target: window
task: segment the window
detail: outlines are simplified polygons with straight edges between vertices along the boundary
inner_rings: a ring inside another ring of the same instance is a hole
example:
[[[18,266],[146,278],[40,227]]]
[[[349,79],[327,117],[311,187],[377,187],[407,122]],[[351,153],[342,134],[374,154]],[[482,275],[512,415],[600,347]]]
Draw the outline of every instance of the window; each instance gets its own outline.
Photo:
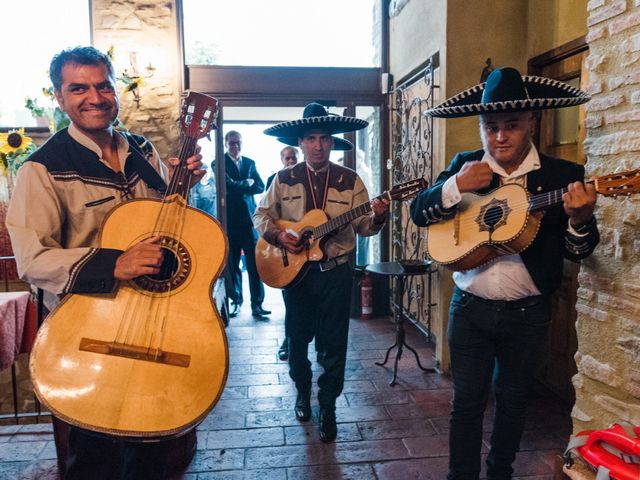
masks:
[[[378,133],[380,129],[380,107],[368,107],[358,106],[356,110],[356,117],[367,120],[369,124],[367,128],[356,132],[355,168],[367,188],[370,198],[377,196],[382,193],[380,187],[382,177]],[[381,235],[366,237],[358,236],[356,246],[356,265],[363,266],[382,261]]]
[[[24,106],[26,97],[35,98],[41,107],[52,107],[52,99],[43,96],[42,89],[51,85],[48,75],[48,69],[52,56],[64,48],[90,44],[89,0],[67,0],[63,2],[45,2],[41,0],[22,0],[17,2],[7,2],[3,7],[3,24],[0,30],[0,41],[3,46],[2,61],[2,73],[0,77],[0,127],[28,127],[37,125],[36,120]]]
[[[183,0],[184,37],[186,64],[191,65],[291,66],[338,67],[379,67],[379,54],[376,50],[380,36],[379,15],[374,10],[375,0],[325,0],[318,2],[307,0],[271,0],[267,1],[245,0]]]

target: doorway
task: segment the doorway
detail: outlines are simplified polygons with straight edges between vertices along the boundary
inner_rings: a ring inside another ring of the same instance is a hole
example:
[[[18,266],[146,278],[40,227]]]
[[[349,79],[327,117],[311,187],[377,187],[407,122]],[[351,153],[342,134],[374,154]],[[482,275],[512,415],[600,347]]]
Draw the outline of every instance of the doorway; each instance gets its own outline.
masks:
[[[281,169],[280,151],[286,146],[272,137],[264,135],[263,131],[276,123],[300,118],[303,107],[256,106],[220,106],[221,129],[209,138],[200,141],[204,163],[210,164],[215,181],[216,209],[216,216],[223,226],[226,224],[224,203],[225,183],[224,162],[214,161],[224,156],[224,135],[231,130],[239,131],[243,138],[242,154],[256,161],[258,172],[265,183],[267,178]],[[355,169],[363,181],[371,196],[381,193],[385,186],[384,171],[382,167],[380,141],[380,108],[375,106],[353,106],[348,109],[337,107],[327,107],[330,113],[342,115],[352,115],[368,121],[370,126],[360,131],[337,137],[347,137],[355,147],[350,152],[335,151],[331,153],[330,161]],[[379,235],[358,240],[355,260],[357,265],[364,265],[381,261],[384,249]],[[255,199],[257,204],[260,200],[263,194],[258,194]],[[300,161],[304,160],[300,152]]]

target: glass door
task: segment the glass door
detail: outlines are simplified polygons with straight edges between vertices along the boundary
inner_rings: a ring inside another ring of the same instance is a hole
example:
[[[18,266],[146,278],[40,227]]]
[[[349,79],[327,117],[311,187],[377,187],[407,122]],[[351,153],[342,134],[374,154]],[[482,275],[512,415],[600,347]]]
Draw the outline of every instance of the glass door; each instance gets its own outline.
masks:
[[[219,105],[218,129],[212,132],[211,139],[203,139],[199,142],[204,163],[209,164],[209,172],[215,183],[216,207],[213,214],[225,226],[225,207],[224,209],[225,181],[224,162],[216,162],[217,158],[224,159],[224,135],[232,130],[240,132],[243,140],[241,154],[254,160],[261,178],[265,184],[268,178],[282,168],[280,152],[286,146],[275,138],[264,134],[264,130],[277,123],[300,118],[304,107],[226,106]],[[330,159],[333,163],[343,164],[357,171],[363,180],[371,196],[381,193],[381,174],[379,136],[379,107],[352,107],[353,113],[346,113],[345,109],[334,107],[327,107],[331,113],[355,115],[370,122],[368,127],[351,135],[337,135],[351,140],[355,147],[352,152],[332,151]],[[365,259],[379,259],[380,244],[378,239],[376,244],[366,250],[362,247],[359,264],[366,264]],[[256,203],[260,202],[261,194],[256,196]],[[302,152],[299,152],[299,161],[303,161]]]

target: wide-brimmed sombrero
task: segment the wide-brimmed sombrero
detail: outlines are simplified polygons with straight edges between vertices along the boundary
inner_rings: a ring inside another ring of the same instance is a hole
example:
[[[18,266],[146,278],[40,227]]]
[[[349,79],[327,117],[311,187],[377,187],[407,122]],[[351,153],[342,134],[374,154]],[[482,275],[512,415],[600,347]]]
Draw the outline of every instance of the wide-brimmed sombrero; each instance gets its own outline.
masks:
[[[340,137],[333,136],[334,144],[332,150],[337,151],[347,151],[353,149],[353,144],[349,141]],[[298,137],[278,137],[277,140],[287,145],[295,147],[299,147],[298,141]]]
[[[553,79],[536,76],[522,76],[515,68],[503,67],[492,71],[485,82],[468,89],[448,99],[439,105],[426,111],[424,115],[432,117],[445,118],[451,118],[471,116],[492,113],[500,113],[568,107],[583,104],[590,100],[590,96],[583,91],[567,84]]]
[[[271,136],[288,138],[295,137],[296,139],[302,136],[306,132],[310,130],[319,129],[325,130],[331,134],[344,133],[358,130],[367,126],[369,122],[353,117],[336,115],[329,113],[325,107],[318,103],[310,103],[304,108],[303,115],[301,119],[279,123],[265,130],[264,133]]]

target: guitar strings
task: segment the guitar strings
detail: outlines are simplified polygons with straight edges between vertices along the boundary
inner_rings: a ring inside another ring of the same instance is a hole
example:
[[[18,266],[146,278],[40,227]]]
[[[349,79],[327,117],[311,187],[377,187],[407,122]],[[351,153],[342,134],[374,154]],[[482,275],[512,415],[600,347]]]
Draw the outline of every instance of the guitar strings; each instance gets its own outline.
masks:
[[[192,138],[187,138],[183,144],[179,155],[180,163],[171,180],[172,187],[170,191],[179,196],[170,203],[163,202],[161,209],[165,211],[160,217],[165,217],[164,221],[169,240],[172,244],[175,242],[180,243],[183,236],[184,229],[188,207],[188,197],[191,175],[186,164],[186,159],[194,153],[197,140]],[[167,248],[174,256],[175,263],[169,262],[163,263],[168,271],[161,272],[161,277],[170,283],[168,290],[158,297],[154,296],[152,302],[156,304],[156,313],[150,319],[155,327],[149,340],[149,347],[157,352],[161,350],[165,335],[165,328],[172,296],[173,287],[170,279],[175,273],[173,267],[180,267],[180,260],[175,250],[171,248]],[[178,209],[177,213],[171,214],[170,210]],[[156,229],[156,235],[163,232]]]
[[[523,211],[530,211],[562,201],[562,194],[568,190],[565,188],[559,190],[527,197],[523,200],[519,200],[512,203],[508,203],[508,206],[512,212],[519,213]],[[485,224],[490,224],[498,221],[505,216],[501,207],[495,206],[496,211],[489,210],[482,218]],[[469,227],[477,224],[476,215],[466,215],[460,221],[460,227]]]
[[[124,345],[136,344],[147,348],[147,352],[155,351],[156,355],[160,352],[164,336],[165,324],[170,302],[172,286],[169,282],[169,289],[161,295],[130,295],[123,316],[116,334],[115,344]],[[181,161],[174,171],[150,236],[155,236],[168,237],[170,244],[174,238],[179,242],[182,237],[185,222],[187,207],[188,184],[186,184],[190,173],[186,166],[186,158],[187,152],[194,151],[197,140],[189,139],[183,143],[179,157]],[[184,193],[184,201],[180,198],[170,203],[166,201],[168,195]],[[167,281],[171,282],[172,271],[158,274]],[[165,269],[172,269],[172,262],[162,262]],[[160,242],[165,244],[168,250],[173,251],[163,237]],[[171,212],[176,208],[180,209],[176,215]],[[177,191],[182,184],[184,192]]]
[[[598,178],[594,180],[587,180],[584,182],[593,184],[597,182],[597,192],[610,196],[631,194],[633,191],[625,191],[625,187],[632,185],[636,182],[639,173],[638,170],[617,174],[615,179],[611,179],[612,176]],[[525,201],[514,202],[511,206],[513,211],[526,206],[529,210],[533,210],[554,204],[562,202],[562,195],[568,191],[568,186],[560,189],[527,197]],[[488,212],[484,218],[486,223],[497,221],[504,216],[500,208],[500,211],[492,212]],[[461,221],[460,225],[466,227],[477,224],[476,219],[470,217]],[[619,181],[621,176],[626,181]]]

